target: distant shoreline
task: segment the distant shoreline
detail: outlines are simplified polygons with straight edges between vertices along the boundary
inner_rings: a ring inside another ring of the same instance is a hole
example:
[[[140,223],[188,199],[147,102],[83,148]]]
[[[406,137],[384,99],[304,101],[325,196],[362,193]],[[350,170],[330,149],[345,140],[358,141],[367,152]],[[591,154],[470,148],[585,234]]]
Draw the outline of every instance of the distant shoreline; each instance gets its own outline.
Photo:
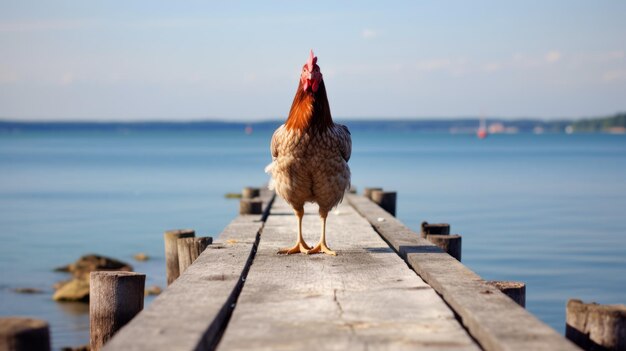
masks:
[[[233,122],[208,120],[200,121],[185,121],[107,122],[65,121],[26,121],[0,120],[0,133],[31,132],[51,132],[55,131],[72,132],[154,132],[165,131],[169,132],[208,131],[234,131],[245,130],[256,131],[273,130],[284,122],[280,120],[251,122]],[[626,133],[626,113],[619,113],[612,116],[577,120],[571,119],[554,120],[528,119],[485,118],[484,121],[490,133],[555,133],[588,132]],[[475,133],[480,124],[481,118],[431,119],[382,119],[373,120],[345,119],[337,118],[337,122],[346,124],[354,131],[366,131],[370,130],[440,132],[458,134]]]

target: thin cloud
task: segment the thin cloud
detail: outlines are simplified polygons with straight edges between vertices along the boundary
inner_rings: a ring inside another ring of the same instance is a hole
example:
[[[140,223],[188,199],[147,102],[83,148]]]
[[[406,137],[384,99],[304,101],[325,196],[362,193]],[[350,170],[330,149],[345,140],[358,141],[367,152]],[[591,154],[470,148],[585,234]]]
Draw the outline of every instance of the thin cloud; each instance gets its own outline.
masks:
[[[482,66],[482,70],[486,72],[495,72],[500,70],[501,68],[502,70],[502,64],[498,62],[489,62],[491,63],[487,63]]]
[[[0,32],[34,32],[39,31],[62,30],[67,30],[78,29],[96,25],[99,23],[93,20],[39,20],[35,21],[27,20],[19,20],[17,21],[0,21]]]
[[[626,80],[626,69],[623,69],[619,70],[615,70],[609,71],[604,73],[602,79],[606,82],[610,82],[617,81]]]
[[[66,72],[68,73],[63,74],[60,79],[59,82],[61,86],[67,86],[71,85],[74,81],[75,78],[73,73],[69,72]]]
[[[371,29],[363,29],[361,33],[362,38],[363,38],[367,40],[375,38],[379,36],[379,32],[375,30]]]
[[[562,55],[559,51],[555,50],[551,50],[553,51],[549,51],[545,56],[545,58],[546,62],[551,63],[555,63],[559,61],[561,59]]]

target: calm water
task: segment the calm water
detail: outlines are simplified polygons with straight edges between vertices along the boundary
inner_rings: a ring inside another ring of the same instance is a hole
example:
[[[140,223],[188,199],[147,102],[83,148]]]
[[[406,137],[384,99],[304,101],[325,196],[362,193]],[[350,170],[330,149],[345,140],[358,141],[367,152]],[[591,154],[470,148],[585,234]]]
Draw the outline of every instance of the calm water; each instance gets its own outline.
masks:
[[[626,303],[626,273],[626,135],[495,135],[481,141],[470,135],[460,135],[354,131],[353,135],[352,182],[358,187],[379,186],[398,191],[398,217],[417,232],[421,220],[450,222],[453,232],[463,234],[463,262],[486,279],[519,280],[527,282],[527,309],[562,333],[564,326],[564,304],[570,296],[605,303]],[[249,136],[239,132],[114,133],[51,133],[0,135],[0,315],[26,315],[48,320],[52,326],[54,348],[88,343],[88,319],[86,305],[51,302],[52,283],[67,278],[66,274],[51,272],[53,268],[73,261],[83,254],[94,252],[126,260],[148,275],[147,285],[165,285],[162,240],[162,231],[173,228],[194,228],[199,235],[217,235],[237,213],[238,202],[224,198],[224,193],[239,191],[243,186],[262,184],[268,180],[262,169],[269,161],[268,145],[271,132],[259,132]],[[43,289],[45,294],[21,295],[11,291],[19,286]],[[132,255],[138,252],[147,252],[153,259],[145,263],[133,262]]]

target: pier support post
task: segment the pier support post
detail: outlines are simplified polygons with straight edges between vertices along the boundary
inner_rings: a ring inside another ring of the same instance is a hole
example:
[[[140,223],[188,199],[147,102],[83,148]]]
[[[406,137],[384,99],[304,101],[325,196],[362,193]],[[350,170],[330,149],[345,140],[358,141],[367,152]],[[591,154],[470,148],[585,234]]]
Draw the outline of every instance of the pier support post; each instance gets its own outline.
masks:
[[[450,225],[446,223],[429,224],[429,223],[425,221],[421,223],[421,237],[424,238],[431,234],[442,235],[449,235],[450,233]]]
[[[445,235],[435,234],[429,234],[426,238],[434,244],[459,261],[461,261],[462,249],[462,236],[457,234],[451,235],[443,234]]]
[[[89,305],[90,327],[90,350],[99,351],[109,339],[143,309],[144,300],[145,274],[121,271],[96,271],[90,273],[90,301]]]
[[[253,198],[255,199],[241,199],[240,202],[240,209],[239,213],[243,215],[248,214],[262,214],[262,204],[263,206],[262,200],[258,198]]]
[[[395,217],[396,213],[397,193],[393,192],[379,190],[375,190],[371,192],[371,200],[382,208],[389,213]]]
[[[252,199],[260,196],[260,190],[259,188],[251,187],[246,187],[242,189],[242,198],[245,199]]]
[[[212,237],[194,237],[192,238],[182,238],[177,240],[178,253],[179,271],[181,275],[198,257],[206,248],[206,247],[212,243]]]
[[[371,200],[372,200],[372,192],[377,190],[382,191],[383,189],[384,188],[376,187],[366,187],[363,192],[363,196]]]
[[[509,297],[519,305],[525,308],[525,297],[526,287],[525,283],[521,282],[511,281],[487,281],[487,284],[496,288]]]
[[[0,319],[0,350],[13,351],[48,351],[51,349],[50,345],[49,326],[46,321],[36,319],[21,317],[5,317]]]
[[[626,305],[602,305],[594,303],[584,303],[580,300],[576,299],[570,299],[567,304],[566,311],[566,337],[577,345],[586,350],[626,350]]]
[[[165,251],[167,284],[168,286],[176,280],[180,274],[178,258],[178,249],[177,240],[181,238],[195,237],[195,231],[190,229],[180,229],[178,230],[169,230],[164,233]]]

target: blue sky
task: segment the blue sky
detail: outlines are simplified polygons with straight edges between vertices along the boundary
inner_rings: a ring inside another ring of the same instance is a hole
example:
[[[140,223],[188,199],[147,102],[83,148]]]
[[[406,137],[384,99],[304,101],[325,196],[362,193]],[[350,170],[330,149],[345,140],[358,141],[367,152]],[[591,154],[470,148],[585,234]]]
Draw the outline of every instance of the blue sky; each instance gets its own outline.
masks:
[[[335,118],[392,118],[483,116],[558,118],[600,115],[626,111],[626,1],[504,1],[316,2],[272,1],[268,2],[150,1],[0,1],[0,118],[18,120],[193,120],[201,119],[244,120],[284,119],[288,112],[302,67],[311,48],[318,56]]]

